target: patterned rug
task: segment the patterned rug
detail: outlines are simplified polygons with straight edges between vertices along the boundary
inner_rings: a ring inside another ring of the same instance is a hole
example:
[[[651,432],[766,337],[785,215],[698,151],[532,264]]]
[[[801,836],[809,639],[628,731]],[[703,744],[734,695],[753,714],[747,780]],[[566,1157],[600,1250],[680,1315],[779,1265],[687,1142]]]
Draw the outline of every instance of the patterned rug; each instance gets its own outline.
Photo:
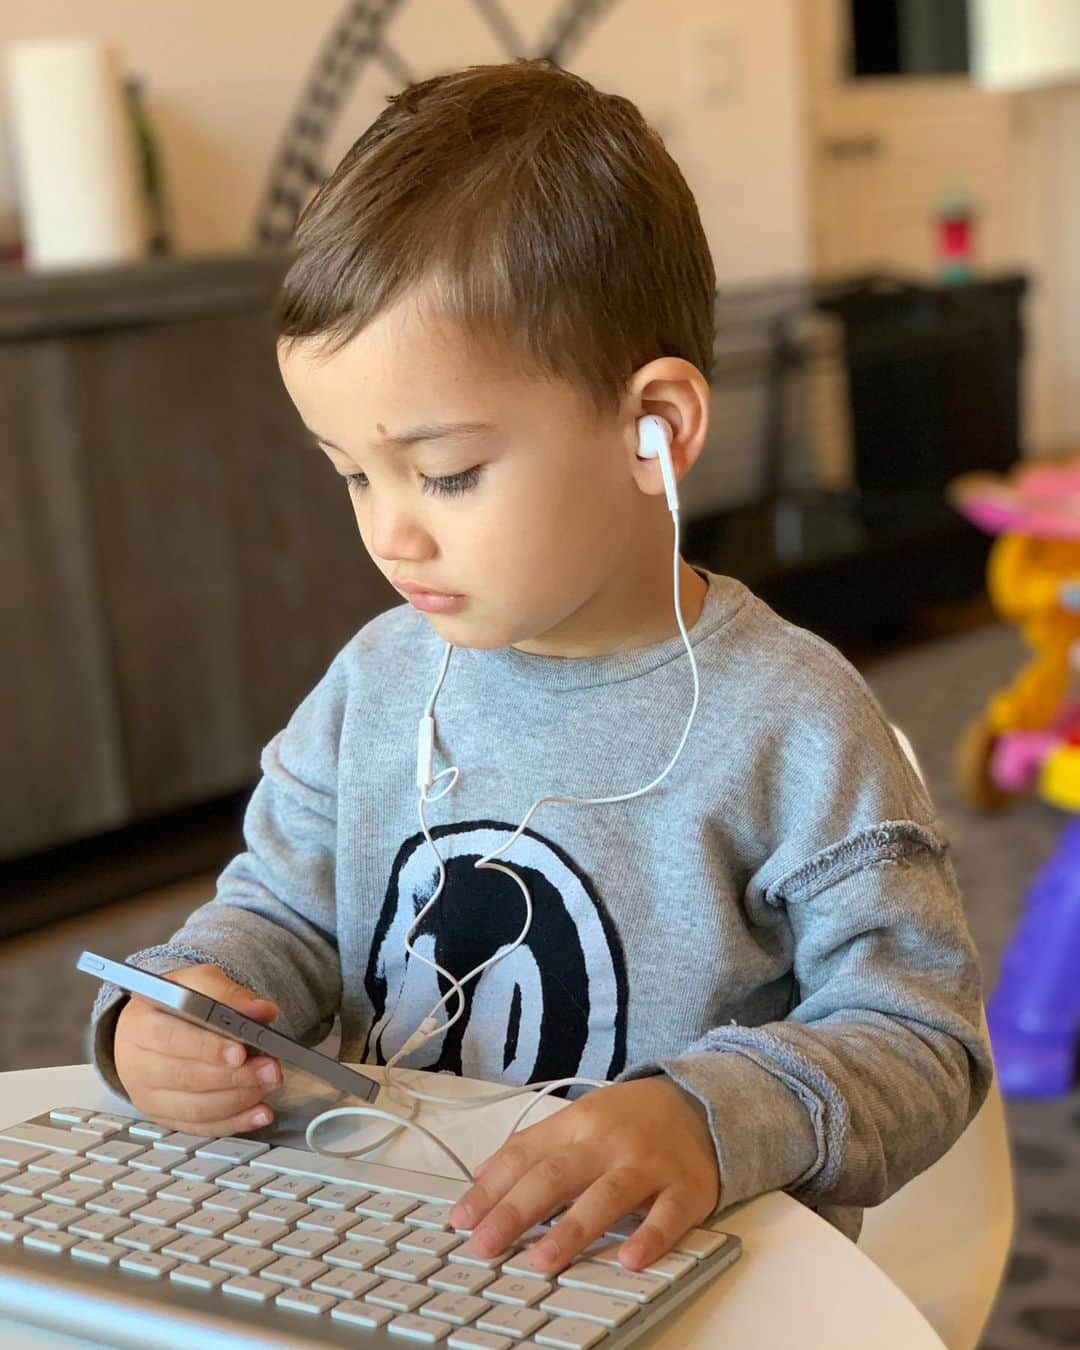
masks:
[[[978,817],[959,802],[952,780],[951,755],[960,728],[993,690],[1008,682],[1022,662],[1023,647],[1012,629],[993,624],[877,657],[861,667],[887,713],[911,738],[952,846],[971,926],[982,956],[987,990],[993,987],[1002,953],[1032,874],[1053,849],[1066,817],[1038,801],[1024,801],[1002,816]],[[1080,1092],[1055,1102],[1017,1101],[1007,1103],[1017,1180],[1017,1231],[1007,1278],[983,1342],[984,1350],[1046,1350],[1080,1343]],[[167,938],[213,890],[212,874],[126,901],[0,944],[0,1070],[81,1062],[83,1035],[97,982],[72,970],[75,958],[85,946],[114,959]]]

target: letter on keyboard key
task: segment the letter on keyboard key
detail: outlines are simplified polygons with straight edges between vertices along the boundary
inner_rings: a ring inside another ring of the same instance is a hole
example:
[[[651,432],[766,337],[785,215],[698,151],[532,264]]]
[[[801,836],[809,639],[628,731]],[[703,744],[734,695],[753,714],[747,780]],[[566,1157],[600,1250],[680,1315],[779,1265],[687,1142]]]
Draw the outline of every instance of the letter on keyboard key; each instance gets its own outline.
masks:
[[[278,1306],[293,1310],[316,1314],[324,1312],[333,1307],[336,1301],[332,1296],[321,1294],[310,1289],[287,1289],[276,1297],[275,1302]]]
[[[536,1333],[536,1343],[545,1346],[556,1347],[560,1350],[589,1350],[608,1335],[607,1331],[596,1323],[570,1318],[558,1318],[550,1322]]]
[[[121,1258],[129,1254],[128,1249],[112,1243],[96,1240],[87,1240],[71,1248],[71,1257],[91,1263],[106,1266],[112,1266],[117,1265]]]
[[[450,1327],[446,1324],[430,1320],[420,1315],[402,1314],[389,1323],[387,1330],[391,1333],[422,1344],[436,1344],[445,1340],[449,1333]]]
[[[499,1278],[484,1290],[484,1298],[518,1306],[530,1306],[538,1302],[553,1289],[553,1285],[546,1280],[521,1276],[510,1275]]]
[[[231,1246],[212,1258],[209,1263],[213,1268],[220,1268],[240,1274],[252,1275],[277,1259],[275,1253],[256,1247]]]
[[[408,1283],[394,1279],[386,1279],[366,1295],[367,1301],[382,1306],[388,1307],[400,1312],[412,1312],[433,1296],[433,1290],[428,1286]]]
[[[372,1288],[381,1282],[380,1277],[369,1273],[341,1268],[336,1268],[312,1280],[311,1288],[317,1292],[345,1299],[359,1299]]]
[[[468,1295],[443,1292],[424,1305],[424,1315],[442,1320],[455,1325],[464,1325],[473,1321],[490,1306],[486,1300]]]
[[[499,1305],[480,1315],[477,1321],[478,1328],[512,1336],[519,1339],[530,1335],[549,1320],[545,1314],[533,1308]]]

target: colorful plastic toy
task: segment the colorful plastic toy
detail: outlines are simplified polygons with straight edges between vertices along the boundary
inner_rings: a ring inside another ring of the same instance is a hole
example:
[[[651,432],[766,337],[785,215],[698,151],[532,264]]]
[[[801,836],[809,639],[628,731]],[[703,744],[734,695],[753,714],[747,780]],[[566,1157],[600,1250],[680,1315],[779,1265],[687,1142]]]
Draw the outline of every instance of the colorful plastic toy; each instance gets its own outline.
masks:
[[[948,494],[954,506],[981,529],[997,536],[991,549],[987,580],[991,600],[1001,617],[1018,625],[1034,656],[1007,688],[996,692],[962,736],[956,759],[957,780],[968,803],[987,809],[1000,809],[1022,792],[1034,789],[1041,797],[1073,815],[1080,815],[1080,699],[1067,697],[1071,674],[1080,667],[1080,459],[1023,465],[1007,477],[968,474],[951,483]],[[1069,821],[1056,850],[1029,884],[1023,913],[1003,955],[1000,977],[986,1008],[1001,1091],[1008,1096],[1056,1096],[1068,1092],[1074,1083],[1080,1034],[1080,818]]]

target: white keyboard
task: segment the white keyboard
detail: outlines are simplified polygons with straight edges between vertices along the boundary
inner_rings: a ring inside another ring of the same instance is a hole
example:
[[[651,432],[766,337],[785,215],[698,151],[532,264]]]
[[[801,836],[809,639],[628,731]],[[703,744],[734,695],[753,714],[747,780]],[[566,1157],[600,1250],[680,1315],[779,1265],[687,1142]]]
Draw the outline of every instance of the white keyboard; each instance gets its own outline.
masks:
[[[216,1139],[170,1131],[138,1117],[61,1107],[0,1131],[0,1312],[10,1318],[137,1350],[205,1345],[221,1350],[338,1346],[383,1348],[433,1344],[455,1350],[511,1350],[515,1347],[618,1350],[633,1343],[740,1256],[739,1238],[711,1229],[692,1229],[668,1255],[639,1273],[622,1268],[614,1253],[634,1224],[624,1220],[556,1277],[542,1278],[529,1266],[527,1249],[544,1225],[494,1259],[472,1254],[468,1231],[451,1228],[447,1213],[468,1182],[376,1163],[336,1159],[243,1137]]]

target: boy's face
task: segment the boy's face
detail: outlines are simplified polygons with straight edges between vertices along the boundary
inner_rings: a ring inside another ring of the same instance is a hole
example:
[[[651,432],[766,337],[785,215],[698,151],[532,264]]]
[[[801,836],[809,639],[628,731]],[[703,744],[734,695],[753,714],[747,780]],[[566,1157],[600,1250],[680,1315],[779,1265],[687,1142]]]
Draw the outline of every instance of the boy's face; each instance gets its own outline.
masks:
[[[597,602],[642,554],[643,536],[655,532],[657,500],[639,491],[632,470],[637,431],[632,414],[599,419],[570,383],[521,375],[493,357],[471,355],[460,333],[432,318],[412,296],[383,312],[333,357],[316,360],[316,339],[277,348],[282,378],[298,412],[340,475],[351,476],[348,487],[362,542],[390,583],[411,582],[461,597],[447,612],[425,612],[437,634],[456,645],[484,648],[515,644],[546,654],[583,655],[612,649],[622,641],[611,605]],[[410,442],[399,439],[436,424],[446,433]]]

